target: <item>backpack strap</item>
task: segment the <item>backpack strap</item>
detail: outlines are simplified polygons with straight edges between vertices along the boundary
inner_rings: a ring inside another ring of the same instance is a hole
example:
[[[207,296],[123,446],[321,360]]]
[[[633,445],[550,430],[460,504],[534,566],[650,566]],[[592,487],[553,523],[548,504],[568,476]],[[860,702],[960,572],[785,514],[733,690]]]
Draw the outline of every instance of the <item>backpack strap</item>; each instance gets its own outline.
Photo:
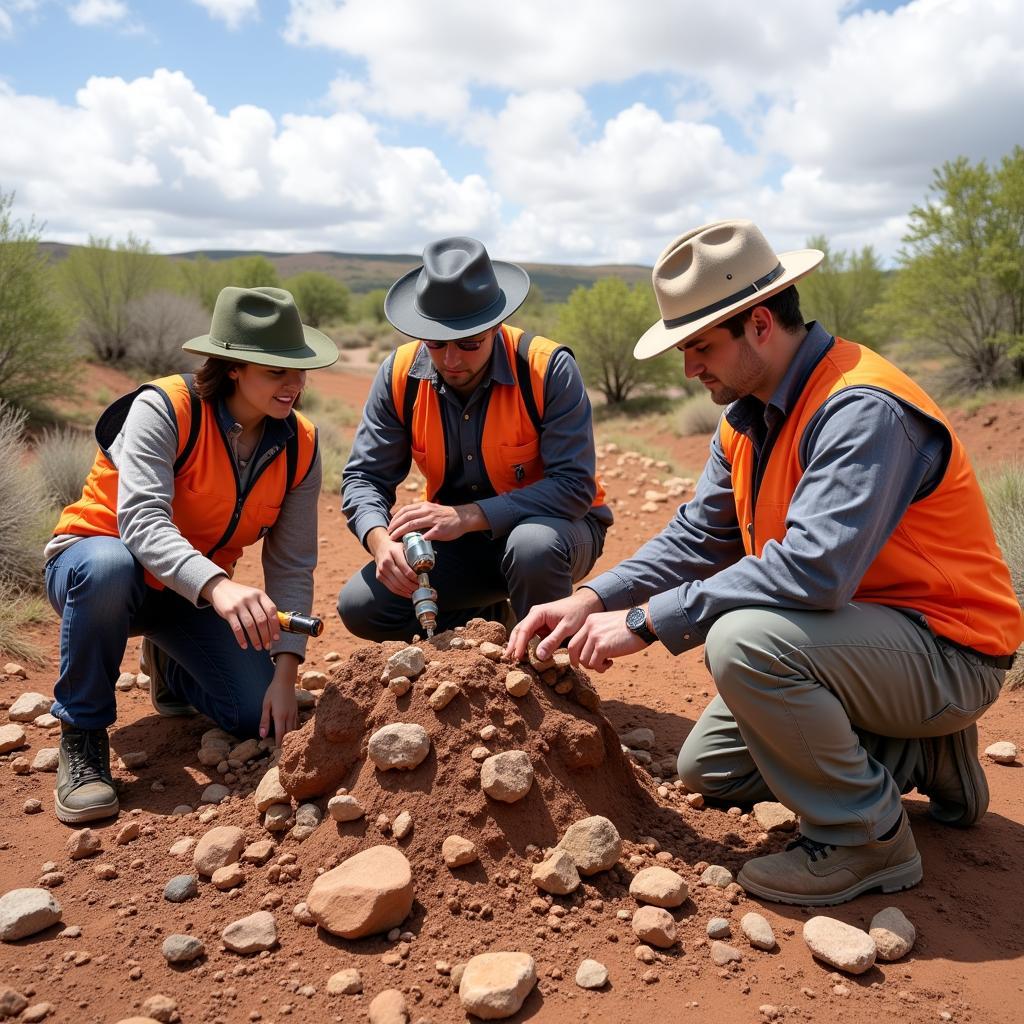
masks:
[[[415,378],[411,376],[407,376],[403,399],[403,408],[401,414],[403,424],[407,426],[411,424],[413,415],[413,411],[418,393],[420,382],[420,378]]]
[[[185,464],[195,447],[200,431],[203,413],[202,406],[202,401],[195,389],[194,374],[186,373],[181,375],[187,386],[190,400],[190,426],[188,436],[183,447],[174,464],[173,471],[176,476]]]
[[[537,405],[533,389],[532,378],[529,361],[529,348],[536,334],[524,331],[520,337],[517,344],[514,368],[518,386],[528,415],[539,436],[541,432],[541,415]]]

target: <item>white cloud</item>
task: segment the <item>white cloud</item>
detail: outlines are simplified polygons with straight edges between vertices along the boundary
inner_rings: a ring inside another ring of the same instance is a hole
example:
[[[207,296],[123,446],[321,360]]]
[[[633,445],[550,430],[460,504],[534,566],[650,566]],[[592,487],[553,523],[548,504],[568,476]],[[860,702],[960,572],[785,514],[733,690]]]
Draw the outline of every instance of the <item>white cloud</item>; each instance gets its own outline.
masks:
[[[258,0],[192,0],[206,9],[210,16],[223,21],[231,29],[237,29],[242,22],[251,17],[258,17],[259,11]]]
[[[0,0],[0,39],[11,38],[15,33],[15,15],[34,12],[39,6],[40,0]]]
[[[72,21],[81,26],[92,26],[112,24],[126,18],[129,12],[126,4],[120,0],[79,0],[69,8],[68,13]]]

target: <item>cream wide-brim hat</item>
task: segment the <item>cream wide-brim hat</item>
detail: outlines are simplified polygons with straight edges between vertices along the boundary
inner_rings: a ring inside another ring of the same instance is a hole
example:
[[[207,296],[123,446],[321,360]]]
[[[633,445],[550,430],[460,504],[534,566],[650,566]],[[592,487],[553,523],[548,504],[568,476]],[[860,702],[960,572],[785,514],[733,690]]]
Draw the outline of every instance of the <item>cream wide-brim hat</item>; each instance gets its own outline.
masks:
[[[783,290],[815,269],[824,258],[824,253],[814,248],[776,254],[758,228],[748,220],[728,220],[701,226],[679,236],[659,256],[652,272],[652,282],[662,319],[651,327],[636,343],[633,353],[638,361],[651,358],[719,324],[740,312]]]

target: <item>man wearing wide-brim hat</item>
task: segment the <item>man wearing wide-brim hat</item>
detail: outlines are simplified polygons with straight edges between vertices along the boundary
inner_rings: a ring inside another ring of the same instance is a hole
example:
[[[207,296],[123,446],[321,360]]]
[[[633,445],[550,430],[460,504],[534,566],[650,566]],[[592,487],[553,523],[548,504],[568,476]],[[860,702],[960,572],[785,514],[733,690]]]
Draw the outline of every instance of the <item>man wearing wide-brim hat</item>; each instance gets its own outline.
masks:
[[[521,657],[531,635],[551,631],[537,648],[543,658],[568,637],[571,659],[597,671],[658,641],[676,655],[701,643],[718,691],[681,748],[677,771],[690,789],[730,803],[778,800],[800,815],[800,835],[784,852],[748,861],[737,878],[749,893],[771,900],[809,905],[837,904],[870,890],[896,891],[920,882],[923,869],[900,795],[914,788],[929,798],[930,815],[946,825],[970,826],[986,813],[989,789],[977,755],[977,720],[994,700],[1024,633],[1024,620],[963,445],[934,401],[912,380],[876,353],[803,321],[795,282],[818,266],[823,253],[807,250],[777,254],[749,221],[727,221],[696,228],[673,241],[657,261],[652,277],[662,316],[635,345],[637,359],[678,349],[688,377],[698,379],[725,410],[695,495],[660,533],[631,557],[562,601],[531,610],[510,637],[510,651]]]
[[[438,594],[438,629],[452,628],[482,613],[507,622],[533,605],[567,595],[598,558],[612,516],[596,474],[591,406],[571,351],[505,322],[527,298],[530,278],[520,266],[491,260],[481,241],[451,236],[428,244],[421,265],[397,280],[385,299],[385,316],[398,331],[412,338],[384,361],[371,389],[343,476],[343,510],[350,528],[374,559],[340,591],[338,611],[349,631],[371,640],[408,639],[421,631],[410,599],[419,584],[403,550],[402,537],[420,531],[435,546],[436,562],[429,581]],[[419,499],[392,514],[396,491],[414,461],[425,482]]]

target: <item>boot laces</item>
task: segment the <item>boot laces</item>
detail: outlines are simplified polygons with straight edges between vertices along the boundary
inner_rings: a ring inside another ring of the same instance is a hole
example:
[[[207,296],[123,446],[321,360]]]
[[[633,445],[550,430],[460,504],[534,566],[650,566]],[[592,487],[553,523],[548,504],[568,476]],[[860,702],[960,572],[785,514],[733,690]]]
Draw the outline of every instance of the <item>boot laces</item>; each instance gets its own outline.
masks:
[[[69,775],[75,788],[95,782],[102,782],[108,784],[112,782],[107,763],[109,755],[106,733],[102,730],[81,730],[71,733],[66,733],[64,737],[68,760]]]
[[[819,858],[823,859],[827,857],[831,851],[836,849],[835,845],[821,843],[801,834],[797,839],[787,845],[786,850],[788,851],[800,848],[804,850],[809,856],[812,862],[816,862]]]

